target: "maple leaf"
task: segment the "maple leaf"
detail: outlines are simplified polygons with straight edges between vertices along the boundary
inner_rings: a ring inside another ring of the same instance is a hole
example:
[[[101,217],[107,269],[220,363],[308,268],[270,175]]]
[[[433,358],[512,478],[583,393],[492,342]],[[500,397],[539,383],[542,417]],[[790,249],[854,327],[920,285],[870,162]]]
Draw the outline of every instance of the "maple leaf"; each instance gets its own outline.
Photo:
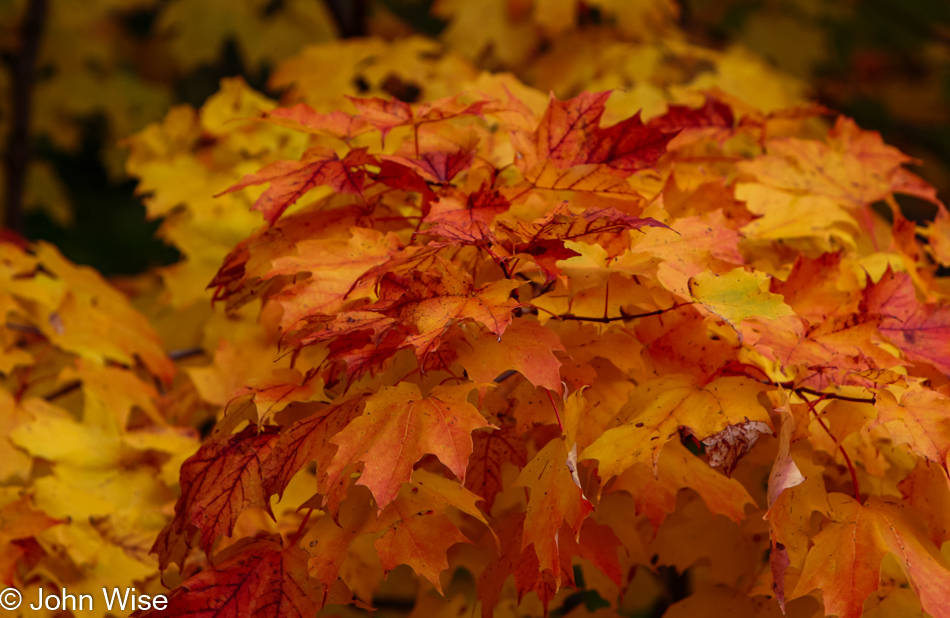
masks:
[[[322,515],[300,540],[300,546],[306,549],[310,555],[308,563],[309,574],[328,588],[337,580],[351,544],[357,536],[362,534],[376,523],[376,509],[372,508],[371,500],[357,494],[346,498],[339,506],[336,520],[328,514]]]
[[[752,161],[740,163],[740,169],[755,176],[763,183],[787,190],[825,196],[842,203],[859,206],[881,199],[891,190],[891,178],[903,163],[911,160],[895,149],[884,145],[879,135],[861,132],[852,122],[840,117],[830,137],[833,141],[830,145],[818,141],[792,138],[774,138],[768,141],[768,153]],[[834,140],[838,135],[844,139]],[[793,168],[797,173],[788,173]]]
[[[40,243],[33,248],[35,256],[30,256],[10,243],[2,243],[4,260],[9,264],[3,269],[5,306],[0,305],[4,315],[14,311],[25,316],[34,327],[55,346],[101,365],[110,361],[132,367],[138,359],[165,384],[170,384],[176,370],[165,352],[158,336],[145,317],[134,309],[128,297],[107,283],[103,277],[91,269],[70,264],[52,244]]]
[[[690,279],[689,286],[691,296],[711,312],[721,317],[737,329],[744,319],[755,317],[771,319],[794,315],[794,311],[784,303],[781,297],[768,291],[769,280],[766,274],[759,272],[748,272],[740,267],[722,276],[710,272],[705,272]]]
[[[866,372],[900,365],[900,360],[874,344],[873,338],[876,334],[878,318],[874,315],[857,313],[843,316],[836,316],[811,326],[803,324],[800,318],[790,316],[773,321],[766,326],[753,319],[742,326],[743,334],[753,346],[767,357],[776,360],[786,367],[800,365],[809,371],[801,377],[801,383],[823,388],[830,384],[867,384]]]
[[[254,202],[253,209],[261,211],[266,221],[271,224],[275,223],[289,206],[294,204],[308,192],[317,186],[326,185],[341,193],[362,194],[365,177],[364,165],[377,164],[376,158],[368,154],[365,148],[350,150],[342,159],[332,149],[315,147],[305,152],[299,161],[278,161],[270,164],[253,174],[245,175],[241,181],[217,195],[222,195],[260,184],[269,183],[270,187]]]
[[[832,519],[815,538],[815,545],[809,552],[793,596],[799,596],[817,588],[821,590],[825,611],[843,618],[856,618],[862,614],[865,601],[870,593],[878,588],[881,560],[889,551],[897,558],[924,610],[932,615],[943,615],[950,611],[950,565],[925,535],[914,526],[904,513],[900,504],[872,497],[866,506],[843,494],[830,494]]]
[[[950,538],[950,527],[944,515],[947,511],[950,500],[950,489],[947,482],[947,474],[944,467],[921,458],[914,469],[899,483],[899,488],[904,499],[921,517],[927,526],[929,537],[937,547],[942,546],[944,542]]]
[[[947,420],[950,409],[950,398],[936,391],[919,389],[909,390],[902,393],[899,399],[890,389],[880,389],[877,402],[878,416],[871,425],[883,424],[888,428],[897,444],[908,443],[916,452],[939,465],[947,467],[950,448],[950,424]]]
[[[470,168],[474,157],[474,150],[465,148],[449,150],[428,150],[421,152],[415,157],[389,156],[389,160],[404,164],[421,172],[423,177],[440,184],[448,184],[462,172]]]
[[[612,262],[610,267],[635,275],[655,271],[657,279],[670,291],[685,297],[689,296],[689,278],[708,271],[720,272],[731,265],[741,264],[745,262],[738,248],[741,235],[730,228],[721,210],[708,213],[682,218],[670,223],[670,229],[650,229],[648,233],[631,237],[631,248]],[[656,265],[658,259],[661,263]]]
[[[737,522],[745,517],[745,505],[755,502],[741,483],[718,472],[700,458],[692,454],[677,439],[667,443],[661,451],[655,475],[647,465],[633,465],[618,476],[607,486],[606,491],[626,491],[634,498],[638,514],[645,514],[656,532],[668,514],[675,510],[677,493],[681,488],[688,487],[693,488],[705,502],[711,513],[724,515]]]
[[[490,513],[496,497],[504,489],[503,470],[506,464],[521,470],[527,463],[527,450],[519,438],[516,427],[511,424],[498,430],[478,431],[473,432],[473,451],[469,459],[465,475],[465,486],[483,499],[486,505],[486,511]]]
[[[466,57],[475,59],[488,54],[493,58],[497,57],[506,65],[518,64],[526,59],[539,42],[534,23],[524,17],[526,5],[513,5],[503,0],[490,0],[477,4],[473,4],[456,0],[438,0],[433,7],[433,14],[450,22],[442,35],[443,40],[455,42],[453,46]]]
[[[436,194],[419,172],[408,165],[404,165],[395,161],[390,157],[383,157],[380,163],[380,170],[375,176],[376,180],[391,188],[420,193],[422,197],[422,208],[424,212],[428,213],[430,203],[436,199]]]
[[[947,564],[938,550],[948,537],[948,284],[932,262],[949,265],[948,216],[934,188],[903,168],[912,160],[845,118],[822,136],[798,85],[737,47],[718,52],[681,41],[673,0],[437,0],[432,9],[449,22],[439,43],[414,35],[386,9],[373,14],[370,27],[399,39],[366,38],[311,47],[273,68],[271,85],[288,108],[231,79],[198,110],[179,105],[130,140],[129,168],[164,241],[178,249],[182,260],[146,276],[106,281],[41,245],[0,243],[0,516],[0,574],[32,598],[41,588],[97,595],[102,587],[180,585],[170,594],[173,615],[315,616],[321,608],[397,597],[415,616],[484,615],[653,611],[669,615],[813,613],[819,593],[829,614],[948,615]],[[140,0],[89,0],[81,10],[50,2],[41,65],[56,69],[40,86],[34,126],[60,146],[78,147],[77,118],[102,108],[114,135],[129,133],[165,102],[160,69],[147,88],[122,76],[115,49],[139,56],[156,42],[129,34],[122,21]],[[227,33],[253,64],[277,60],[328,23],[324,5],[305,0],[214,0],[217,26],[201,25],[201,0],[148,3],[178,65],[189,41],[205,61]],[[868,206],[908,194],[937,206],[935,223],[919,226],[896,211],[886,220]],[[61,203],[45,171],[26,178],[34,199]],[[224,414],[199,450],[186,426],[204,426]],[[265,226],[236,187],[255,190]],[[672,605],[680,575],[696,585]],[[705,457],[688,452],[686,439],[706,443]],[[22,2],[0,14],[18,18]]]
[[[402,245],[394,235],[384,235],[374,230],[354,226],[350,231],[352,235],[347,239],[329,238],[325,239],[303,240],[295,245],[296,255],[279,257],[270,261],[270,268],[262,277],[266,281],[282,275],[294,276],[306,272],[311,274],[306,280],[290,285],[272,297],[285,309],[281,320],[282,326],[290,330],[309,314],[332,312],[342,308],[347,302],[369,294],[369,285],[359,286],[356,281],[369,269],[382,263],[395,253]]]
[[[247,615],[280,618],[302,618],[313,615],[323,607],[328,595],[327,589],[308,576],[306,553],[295,547],[283,548],[279,535],[241,540],[220,554],[215,567],[197,574],[183,582],[171,595],[166,609],[132,613],[136,618],[151,615],[189,616],[199,615],[215,618],[234,618]]]
[[[684,129],[707,128],[705,127],[733,128],[735,121],[732,108],[728,105],[707,94],[703,106],[698,109],[681,105],[669,105],[666,112],[661,116],[651,119],[647,124],[666,133],[673,133]]]
[[[560,363],[554,355],[555,350],[566,351],[554,332],[537,323],[522,319],[514,319],[500,338],[488,333],[476,338],[468,338],[457,346],[458,359],[472,380],[482,383],[489,383],[506,371],[513,370],[521,372],[531,383],[557,392],[561,391]]]
[[[484,183],[478,190],[469,194],[463,201],[455,197],[444,196],[434,203],[423,221],[432,224],[425,232],[445,238],[451,242],[462,244],[484,244],[493,242],[490,226],[496,216],[509,210],[511,204],[499,191],[491,189]]]
[[[33,507],[31,497],[24,495],[0,508],[0,552],[0,582],[7,586],[15,586],[16,563],[27,551],[15,542],[27,540],[62,522],[51,517]]]
[[[448,567],[447,551],[452,544],[469,541],[446,515],[446,508],[451,507],[473,517],[488,527],[488,522],[476,506],[477,496],[450,480],[418,469],[413,475],[413,481],[401,490],[399,494],[380,514],[374,530],[383,534],[374,542],[386,573],[399,564],[407,564],[419,574],[429,580],[441,595],[443,591],[438,575]]]
[[[513,237],[527,244],[541,240],[575,240],[587,236],[616,233],[626,230],[637,230],[644,227],[668,227],[653,218],[642,218],[630,215],[611,207],[588,209],[578,214],[573,213],[565,201],[545,216],[530,223],[516,222],[502,222],[499,226]]]
[[[555,584],[560,585],[561,576],[559,567],[558,532],[565,522],[577,536],[586,517],[593,508],[573,479],[571,471],[568,467],[569,450],[564,439],[556,438],[549,441],[523,469],[515,484],[529,489],[528,509],[525,517],[525,529],[521,546],[522,551],[532,544],[540,566],[554,573]]]
[[[327,469],[331,485],[349,462],[364,461],[366,466],[357,484],[369,487],[375,498],[379,509],[383,509],[395,499],[403,483],[409,481],[413,465],[426,454],[433,454],[463,482],[472,450],[472,430],[490,426],[479,412],[465,400],[474,385],[438,386],[424,398],[416,385],[402,382],[396,386],[383,388],[366,399],[364,414],[354,419],[329,441],[339,447]]]
[[[587,237],[592,243],[603,235],[615,234],[628,230],[638,230],[645,227],[667,227],[653,218],[640,218],[619,211],[613,207],[588,209],[578,215],[571,212],[565,202],[546,215],[530,223],[516,221],[512,222],[503,221],[498,224],[499,232],[503,231],[512,241],[511,250],[512,254],[527,254],[540,267],[548,281],[553,280],[560,272],[555,263],[581,254],[568,247],[564,243]]]
[[[725,429],[718,433],[703,439],[702,442],[706,449],[709,465],[716,467],[722,467],[727,477],[731,475],[739,461],[754,445],[760,434],[771,433],[771,428],[767,424],[756,421],[747,421],[726,427]]]
[[[163,567],[171,561],[181,565],[190,545],[192,534],[200,531],[200,543],[203,550],[210,555],[213,544],[219,536],[231,534],[239,514],[249,508],[260,508],[270,513],[270,502],[263,473],[264,463],[278,438],[278,433],[272,429],[260,431],[253,424],[237,434],[218,440],[205,442],[199,450],[182,465],[181,474],[182,493],[175,506],[175,518],[156,540],[152,551],[157,553]]]
[[[805,478],[791,456],[791,440],[795,425],[795,419],[787,405],[778,409],[781,415],[781,422],[779,436],[779,447],[775,463],[770,472],[767,490],[767,501],[770,510],[781,493],[787,489],[797,486],[804,482]],[[780,600],[784,603],[784,599]]]
[[[593,564],[616,585],[621,585],[622,577],[619,556],[623,545],[610,527],[596,522],[589,517],[584,520],[580,532],[574,535],[566,523],[558,537],[562,573],[568,586],[576,587],[577,583],[574,576],[573,559],[576,556],[586,559]]]
[[[371,340],[377,347],[391,331],[396,331],[401,340],[397,347],[412,347],[420,361],[437,350],[447,329],[455,323],[466,320],[476,320],[497,336],[501,336],[512,319],[511,312],[520,304],[508,296],[518,283],[508,280],[491,282],[483,288],[476,289],[470,275],[452,266],[443,264],[443,273],[412,271],[405,277],[392,274],[384,275],[378,283],[379,300],[358,310],[325,316],[307,316],[309,326],[288,340],[287,345],[298,348],[315,343],[358,334],[362,335],[344,343],[330,356],[344,358],[352,350],[359,349]]]
[[[335,453],[335,448],[331,446],[330,440],[362,412],[366,398],[366,394],[358,394],[341,401],[337,401],[321,410],[297,421],[283,432],[279,436],[272,444],[271,453],[263,460],[261,473],[267,484],[268,492],[281,496],[297,472],[312,461],[317,462],[317,469],[321,477],[325,474]],[[322,477],[319,485],[323,485]]]
[[[652,167],[664,153],[667,144],[675,135],[643,124],[638,114],[607,128],[599,126],[610,91],[595,93],[584,93],[567,101],[560,101],[552,96],[546,111],[533,135],[522,138],[532,151],[528,160],[529,167],[534,161],[549,161],[559,169],[588,164],[602,164],[622,174],[629,174],[641,169]]]
[[[773,280],[772,291],[781,295],[785,303],[794,309],[796,314],[812,323],[817,323],[845,312],[845,308],[856,311],[858,298],[855,293],[839,289],[837,283],[841,273],[842,252],[823,254],[814,260],[802,255],[797,258],[789,275],[784,281]]]
[[[264,118],[272,123],[294,129],[318,133],[328,133],[344,140],[349,140],[369,130],[372,125],[360,116],[352,116],[340,110],[335,110],[329,113],[320,113],[305,103],[299,103],[291,107],[274,109],[264,113]]]
[[[483,570],[478,582],[479,596],[483,601],[482,618],[492,618],[492,608],[498,605],[504,583],[513,574],[519,601],[529,592],[535,592],[546,609],[558,588],[554,573],[541,567],[533,545],[524,546],[523,541],[526,517],[524,513],[511,512],[496,525],[499,540],[497,557]]]
[[[894,273],[889,267],[879,281],[865,288],[862,310],[882,316],[879,328],[880,332],[899,345],[901,350],[911,359],[929,362],[945,373],[950,373],[950,307],[933,303],[920,303],[917,299],[913,284],[909,275],[905,273]]]
[[[760,422],[771,427],[771,422],[767,413],[758,402],[758,395],[766,388],[761,384],[748,378],[734,377],[719,378],[700,388],[690,380],[678,375],[669,375],[646,382],[635,389],[619,418],[624,424],[608,430],[581,454],[581,459],[598,459],[600,476],[607,478],[618,475],[637,462],[649,464],[656,473],[661,448],[668,442],[678,436],[679,427],[684,427],[701,440],[724,430],[728,426],[750,421]]]
[[[348,97],[360,113],[361,118],[378,129],[384,139],[391,130],[400,126],[412,126],[416,129],[421,125],[464,116],[481,115],[489,101],[481,100],[466,104],[459,101],[460,95],[457,95],[419,105],[415,110],[408,104],[397,99],[366,98]]]
[[[557,191],[587,192],[632,198],[637,198],[641,196],[625,177],[619,176],[605,165],[597,164],[576,165],[566,169],[562,169],[549,160],[544,158],[524,170],[524,178],[530,186],[536,189],[547,189]]]

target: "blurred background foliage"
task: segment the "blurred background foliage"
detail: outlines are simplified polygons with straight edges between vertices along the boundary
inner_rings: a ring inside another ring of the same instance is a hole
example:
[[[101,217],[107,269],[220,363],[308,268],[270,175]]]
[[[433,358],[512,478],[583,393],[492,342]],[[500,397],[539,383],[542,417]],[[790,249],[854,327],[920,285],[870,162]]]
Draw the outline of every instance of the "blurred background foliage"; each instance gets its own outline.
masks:
[[[285,102],[314,101],[306,92],[321,88],[333,94],[391,95],[409,101],[430,99],[450,92],[453,83],[474,79],[474,70],[510,71],[529,84],[564,98],[585,90],[617,88],[651,114],[680,87],[716,85],[765,109],[809,98],[856,119],[863,128],[881,131],[885,140],[924,163],[917,171],[944,196],[950,194],[950,4],[944,0],[593,0],[109,0],[0,0],[0,148],[4,152],[0,191],[5,224],[30,240],[50,240],[75,262],[91,265],[108,275],[135,273],[178,260],[178,252],[154,236],[161,222],[149,219],[125,170],[127,138],[163,117],[174,104],[203,105],[225,77],[240,76],[253,88]],[[933,206],[907,199],[902,205],[910,219],[933,217]],[[319,46],[336,38],[377,37],[338,47]],[[788,75],[777,79],[769,68],[748,60],[756,55]],[[409,38],[418,35],[437,38],[440,44]],[[389,49],[381,40],[409,42]],[[323,105],[332,105],[333,96],[320,96]]]
[[[950,2],[938,0],[684,0],[682,18],[683,27],[693,40],[715,46],[742,44],[789,73],[806,81],[817,99],[829,107],[854,118],[863,128],[879,130],[886,141],[925,163],[918,171],[945,197],[950,186]],[[933,212],[916,204],[914,218],[932,216]]]

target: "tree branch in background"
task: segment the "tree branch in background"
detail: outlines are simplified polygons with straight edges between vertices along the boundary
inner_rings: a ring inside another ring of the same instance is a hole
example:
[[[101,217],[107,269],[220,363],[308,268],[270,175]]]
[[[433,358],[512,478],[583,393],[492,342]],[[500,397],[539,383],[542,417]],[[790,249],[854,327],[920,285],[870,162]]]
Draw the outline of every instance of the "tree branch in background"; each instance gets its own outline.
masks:
[[[344,38],[362,37],[367,35],[368,0],[327,0],[327,4],[333,15],[339,28],[340,36]]]
[[[12,123],[5,154],[6,189],[4,226],[21,233],[24,225],[23,204],[29,161],[31,157],[31,149],[29,132],[32,100],[32,90],[35,74],[35,64],[42,35],[43,25],[47,9],[47,0],[30,0],[26,10],[20,32],[18,52],[8,61],[11,75],[12,109]]]

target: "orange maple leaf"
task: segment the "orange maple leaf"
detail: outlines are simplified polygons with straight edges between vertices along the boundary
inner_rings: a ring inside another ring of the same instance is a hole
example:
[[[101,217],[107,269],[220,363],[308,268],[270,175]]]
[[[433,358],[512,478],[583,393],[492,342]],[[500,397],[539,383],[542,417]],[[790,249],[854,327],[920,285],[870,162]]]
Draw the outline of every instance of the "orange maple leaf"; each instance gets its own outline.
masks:
[[[316,315],[307,317],[308,326],[285,341],[288,347],[297,348],[323,341],[337,342],[330,357],[348,360],[369,346],[377,348],[390,336],[395,337],[384,346],[391,351],[405,347],[413,348],[420,361],[437,351],[448,328],[461,321],[472,320],[479,322],[497,336],[501,336],[512,319],[511,312],[520,304],[509,296],[518,283],[509,280],[493,281],[479,290],[468,273],[448,264],[443,264],[442,272],[411,271],[407,276],[385,274],[378,283],[379,300],[358,310],[344,312],[334,315]]]
[[[427,454],[433,454],[463,482],[473,447],[471,433],[477,428],[491,426],[466,399],[474,384],[436,387],[424,398],[418,386],[401,381],[397,386],[383,388],[366,399],[364,414],[355,418],[329,441],[339,447],[327,469],[331,485],[341,474],[348,463],[361,461],[366,464],[357,484],[367,486],[375,497],[379,509],[383,509],[395,499],[403,483],[410,481],[413,465]]]
[[[924,611],[934,616],[947,615],[950,611],[950,565],[924,533],[916,528],[903,512],[902,506],[889,500],[873,497],[866,506],[843,494],[829,494],[833,509],[832,519],[815,538],[815,542],[806,559],[801,576],[792,597],[800,596],[817,588],[821,590],[826,613],[845,618],[857,618],[862,615],[865,601],[870,593],[878,588],[882,558],[889,552],[894,555],[907,575]]]
[[[585,519],[593,507],[576,484],[568,465],[569,450],[564,439],[558,437],[549,441],[523,469],[516,482],[517,486],[527,487],[530,493],[525,521],[525,530],[521,546],[523,550],[533,544],[541,569],[548,569],[554,574],[555,582],[559,585],[562,576],[559,566],[558,532],[566,522],[575,535],[579,533]]]
[[[477,496],[448,479],[419,469],[413,475],[412,483],[403,487],[399,494],[380,514],[374,531],[383,533],[375,542],[384,571],[388,572],[400,564],[408,564],[420,575],[428,579],[441,595],[443,589],[438,575],[449,566],[447,555],[450,547],[456,543],[470,542],[445,513],[450,506],[480,521],[487,527],[488,522],[476,506]]]

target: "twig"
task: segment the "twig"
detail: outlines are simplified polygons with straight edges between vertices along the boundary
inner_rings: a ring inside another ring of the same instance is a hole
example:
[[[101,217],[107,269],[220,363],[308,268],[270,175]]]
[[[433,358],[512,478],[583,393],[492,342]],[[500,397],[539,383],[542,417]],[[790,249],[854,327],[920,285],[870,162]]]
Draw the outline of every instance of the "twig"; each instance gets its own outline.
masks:
[[[49,402],[53,401],[78,389],[82,386],[82,382],[78,380],[74,380],[64,384],[64,385],[44,396],[43,399]]]
[[[186,348],[168,351],[168,356],[171,360],[176,361],[182,360],[205,354],[205,350],[200,347],[193,347],[189,348]]]
[[[876,403],[876,397],[864,398],[841,395],[833,393],[827,393],[819,391],[806,387],[797,387],[792,389],[800,396],[805,393],[817,396],[826,399],[833,399],[858,403],[868,403],[872,405]],[[790,387],[786,383],[781,386]]]
[[[637,318],[648,317],[662,314],[680,307],[694,304],[694,302],[679,303],[667,308],[639,314],[624,314],[619,316],[607,317],[598,317],[578,316],[571,313],[559,315],[555,315],[558,319],[565,320],[605,323],[610,323],[616,321],[623,321]]]

